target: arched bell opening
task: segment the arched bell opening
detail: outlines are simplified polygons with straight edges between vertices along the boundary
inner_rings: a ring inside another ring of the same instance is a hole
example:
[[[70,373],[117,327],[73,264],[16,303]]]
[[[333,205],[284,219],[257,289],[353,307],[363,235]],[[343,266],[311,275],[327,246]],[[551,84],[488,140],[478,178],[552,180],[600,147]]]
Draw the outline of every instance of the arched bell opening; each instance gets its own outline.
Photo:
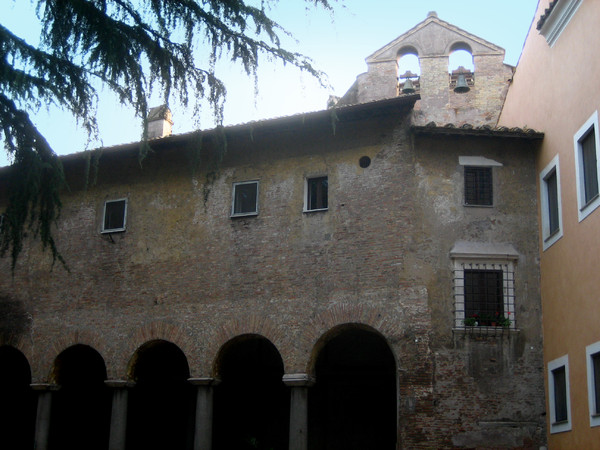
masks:
[[[81,344],[76,344],[62,351],[55,360],[52,376],[53,382],[58,385],[60,389],[52,393],[50,430],[48,444],[50,450],[87,449],[98,450],[107,448],[110,429],[111,398],[110,393],[104,382],[107,374],[104,359],[96,350],[89,346]]]
[[[270,341],[260,335],[244,335],[233,339],[223,346],[219,353],[215,366],[216,375],[222,381],[214,390],[214,421],[213,450],[275,449],[288,449],[290,396],[289,389],[283,384],[284,365],[279,352]]]
[[[373,329],[356,324],[349,324],[334,329],[318,342],[314,371],[316,383],[309,391],[309,448],[316,450],[361,450],[367,448],[382,450],[396,450],[397,432],[397,382],[395,358],[385,339]]]
[[[132,450],[163,449],[181,450],[191,449],[193,445],[194,415],[195,398],[193,388],[187,381],[190,376],[189,366],[186,357],[180,348],[173,343],[162,340],[155,340],[145,344],[137,350],[132,367],[131,376],[135,384],[129,394],[127,426],[127,448]]]
[[[33,442],[36,408],[35,396],[30,387],[31,379],[31,372],[29,364],[25,356],[18,349],[4,344],[0,349],[0,396],[1,400],[0,405],[0,448],[20,450],[33,448]]]
[[[448,67],[450,79],[450,88],[457,93],[465,93],[469,91],[474,84],[475,74],[475,70],[474,61],[471,49],[469,45],[465,43],[455,43],[451,48],[449,58],[449,65]]]
[[[398,95],[417,93],[420,89],[420,74],[421,76],[420,62],[417,50],[412,47],[405,47],[398,54]]]

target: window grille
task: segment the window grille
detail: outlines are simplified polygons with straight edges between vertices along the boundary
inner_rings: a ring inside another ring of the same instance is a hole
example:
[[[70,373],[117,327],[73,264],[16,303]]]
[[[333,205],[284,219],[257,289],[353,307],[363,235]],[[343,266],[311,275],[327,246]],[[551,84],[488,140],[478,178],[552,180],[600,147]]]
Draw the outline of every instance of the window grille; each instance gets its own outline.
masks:
[[[516,328],[515,305],[514,272],[512,263],[468,263],[456,262],[454,272],[454,294],[455,328],[464,329],[471,327],[487,327]]]
[[[493,194],[492,171],[492,167],[478,167],[466,166],[464,170],[465,205],[482,206],[493,206]]]

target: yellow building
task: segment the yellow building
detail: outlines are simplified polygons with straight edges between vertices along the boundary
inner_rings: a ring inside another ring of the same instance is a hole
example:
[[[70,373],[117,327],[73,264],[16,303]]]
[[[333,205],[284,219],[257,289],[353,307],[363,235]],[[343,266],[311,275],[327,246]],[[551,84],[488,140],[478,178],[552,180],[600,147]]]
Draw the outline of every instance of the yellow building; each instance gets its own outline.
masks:
[[[540,0],[500,120],[500,125],[511,126],[518,124],[545,131],[545,136],[537,157],[540,240],[541,289],[543,317],[545,376],[549,448],[597,448],[600,441],[600,340],[598,292],[600,288],[598,273],[598,245],[600,238],[600,203],[598,175],[598,111],[600,107],[600,34],[597,29],[600,18],[600,2],[588,0]]]

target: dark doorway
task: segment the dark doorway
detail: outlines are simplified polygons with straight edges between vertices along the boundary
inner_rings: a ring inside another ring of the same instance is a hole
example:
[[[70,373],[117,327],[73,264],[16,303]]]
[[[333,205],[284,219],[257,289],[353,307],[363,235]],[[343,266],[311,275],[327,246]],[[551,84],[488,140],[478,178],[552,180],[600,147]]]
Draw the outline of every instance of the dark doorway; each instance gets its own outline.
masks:
[[[316,383],[309,391],[309,449],[314,450],[362,450],[367,449],[392,450],[396,448],[397,429],[396,400],[396,365],[392,352],[384,339],[374,332],[364,329],[353,327],[339,330],[325,344],[318,354],[315,368]]]
[[[193,444],[194,417],[193,410],[195,404],[194,391],[187,381],[189,377],[189,367],[185,355],[175,344],[165,341],[156,340],[146,344],[138,350],[133,370],[133,378],[136,384],[129,394],[127,433],[127,450],[144,450],[161,449],[178,450],[191,449]]]
[[[54,380],[60,386],[59,390],[52,393],[52,404],[49,443],[49,448],[53,450],[82,449],[98,450],[107,448],[110,426],[110,409],[111,403],[110,392],[104,383],[106,379],[106,370],[104,360],[98,352],[87,345],[78,344],[68,348],[59,354],[55,361],[54,370]]]
[[[0,346],[0,448],[20,450],[33,448],[33,442],[36,407],[35,397],[30,387],[31,379],[30,367],[26,358],[20,351],[10,346]]]
[[[236,450],[255,449],[284,450],[288,448],[289,424],[289,390],[282,382],[284,371],[283,363],[279,353],[272,343],[263,337],[254,335],[240,337],[227,344],[221,351],[218,363],[218,374],[223,382],[215,388],[214,405],[214,419],[213,450]]]

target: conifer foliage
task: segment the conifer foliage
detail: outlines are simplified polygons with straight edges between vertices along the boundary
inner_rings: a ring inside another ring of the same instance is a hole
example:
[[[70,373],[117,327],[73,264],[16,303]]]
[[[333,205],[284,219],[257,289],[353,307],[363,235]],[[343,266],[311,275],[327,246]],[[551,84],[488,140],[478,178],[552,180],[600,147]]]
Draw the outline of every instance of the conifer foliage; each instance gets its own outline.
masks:
[[[27,231],[31,231],[52,254],[53,261],[62,260],[52,235],[52,228],[61,211],[60,192],[65,187],[61,164],[51,146],[30,119],[29,114],[43,106],[53,104],[69,111],[91,137],[99,132],[95,118],[98,86],[104,86],[116,93],[122,104],[132,107],[141,119],[147,117],[147,100],[152,90],[160,89],[165,105],[174,95],[184,107],[191,103],[197,113],[202,102],[207,100],[220,123],[226,88],[214,73],[214,63],[220,58],[228,58],[241,64],[248,75],[255,77],[260,55],[293,65],[322,80],[322,74],[314,68],[309,58],[281,47],[280,36],[287,32],[267,15],[275,0],[32,0],[37,2],[37,12],[42,28],[42,39],[39,45],[32,45],[10,31],[7,15],[0,18],[0,131],[7,151],[12,157],[8,205],[4,213],[0,237],[0,255],[11,254],[13,271]],[[304,0],[308,5],[331,10],[331,0]],[[210,55],[203,62],[199,54]]]

